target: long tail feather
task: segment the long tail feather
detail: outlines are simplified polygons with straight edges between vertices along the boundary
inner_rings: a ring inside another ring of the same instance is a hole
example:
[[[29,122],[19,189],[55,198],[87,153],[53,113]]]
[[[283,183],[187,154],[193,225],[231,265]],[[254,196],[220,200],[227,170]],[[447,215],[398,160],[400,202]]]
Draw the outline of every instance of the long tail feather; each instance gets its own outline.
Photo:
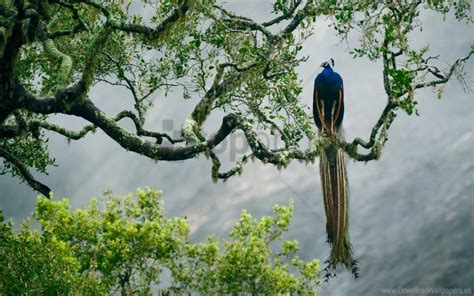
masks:
[[[354,276],[358,277],[358,269],[356,260],[353,259],[353,253],[349,238],[348,227],[348,207],[349,203],[348,199],[349,195],[347,175],[344,152],[342,149],[331,146],[324,149],[320,158],[320,172],[324,201],[325,210],[327,221],[326,226],[329,244],[331,245],[331,250],[325,270],[326,274],[326,282],[330,278],[336,276],[336,267],[343,266],[351,270]]]

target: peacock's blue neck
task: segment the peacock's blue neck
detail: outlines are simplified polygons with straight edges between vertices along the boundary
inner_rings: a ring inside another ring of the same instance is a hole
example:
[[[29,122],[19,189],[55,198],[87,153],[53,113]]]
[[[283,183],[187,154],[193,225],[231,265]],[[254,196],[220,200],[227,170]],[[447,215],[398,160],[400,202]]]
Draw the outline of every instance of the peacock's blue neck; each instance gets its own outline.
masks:
[[[330,67],[325,67],[321,74],[319,78],[319,83],[320,81],[321,85],[334,85],[339,86],[342,84],[342,80],[339,74],[333,71],[334,70]]]
[[[323,75],[328,76],[330,76],[334,74],[334,72],[332,68],[330,67],[325,67],[323,71],[322,70]]]

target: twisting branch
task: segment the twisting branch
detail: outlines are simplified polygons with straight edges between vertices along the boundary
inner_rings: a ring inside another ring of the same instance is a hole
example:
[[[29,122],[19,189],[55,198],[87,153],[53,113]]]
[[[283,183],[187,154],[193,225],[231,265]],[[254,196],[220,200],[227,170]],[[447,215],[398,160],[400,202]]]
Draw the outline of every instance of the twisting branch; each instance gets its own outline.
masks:
[[[373,127],[370,136],[369,141],[367,142],[360,138],[355,138],[351,144],[350,145],[355,148],[358,144],[359,145],[367,149],[368,149],[372,148],[375,144],[376,140],[376,137],[380,129],[386,122],[387,118],[388,118],[390,113],[397,107],[397,104],[393,101],[389,101],[382,112],[381,116],[379,118],[376,123]]]
[[[352,143],[348,143],[344,141],[339,141],[338,145],[346,151],[349,156],[355,160],[360,161],[368,161],[378,159],[380,158],[382,149],[388,139],[388,130],[390,127],[396,116],[395,111],[398,105],[392,101],[389,101],[386,106],[374,127],[372,129],[369,142],[365,142],[362,138],[355,138]],[[367,154],[363,154],[358,152],[358,145],[370,150]],[[377,139],[377,133],[379,136]]]
[[[276,7],[279,13],[275,18],[261,23],[227,10],[220,6],[201,5],[197,0],[178,0],[175,7],[158,9],[152,20],[161,22],[155,26],[135,24],[129,16],[118,11],[123,7],[112,2],[92,0],[51,0],[42,2],[59,5],[58,13],[66,13],[67,17],[60,15],[52,20],[49,14],[32,5],[23,5],[21,0],[15,2],[17,10],[13,13],[1,9],[0,32],[0,139],[9,139],[27,134],[38,135],[40,129],[53,131],[70,139],[79,140],[93,130],[100,129],[123,148],[156,160],[172,161],[189,159],[202,154],[209,155],[212,161],[212,176],[214,180],[228,178],[241,172],[249,159],[257,159],[281,168],[287,166],[292,160],[314,161],[325,145],[339,145],[354,159],[364,161],[378,159],[388,138],[388,131],[400,108],[410,113],[415,105],[414,90],[446,83],[472,55],[473,49],[467,56],[456,61],[445,75],[423,58],[425,52],[410,49],[406,36],[416,25],[422,0],[409,1],[394,5],[389,0],[372,3],[355,1],[351,15],[346,15],[348,3],[322,3],[311,1],[293,0],[283,9]],[[320,136],[307,151],[294,148],[304,133],[310,140],[314,138],[304,110],[297,102],[301,91],[295,69],[304,59],[297,58],[302,43],[309,35],[309,26],[317,15],[334,15],[334,25],[344,37],[355,26],[362,27],[364,39],[359,54],[373,60],[382,59],[384,87],[387,99],[386,106],[372,129],[368,139],[356,138],[350,143],[340,138]],[[183,139],[175,139],[167,134],[145,129],[145,108],[142,102],[156,90],[164,89],[160,81],[165,81],[166,85],[183,86],[201,96],[182,128]],[[107,115],[87,96],[93,81],[105,81],[116,74],[119,81],[115,84],[129,88],[135,102],[135,111],[125,110],[112,117]],[[243,133],[251,151],[240,156],[234,166],[227,171],[220,172],[221,162],[213,149],[236,131]],[[77,116],[89,122],[80,131],[71,131],[36,116],[56,113]],[[59,68],[59,75],[49,67],[23,68],[23,63],[38,54],[33,42],[43,42],[44,51]],[[33,80],[42,75],[52,79],[42,79],[48,92],[51,83],[56,83],[55,96],[50,98],[40,98],[21,83],[23,79]],[[206,138],[200,130],[215,108],[222,108],[225,113],[234,112],[225,116],[214,135]],[[284,147],[267,147],[255,132],[262,126],[265,130],[278,131],[282,136]],[[33,188],[42,188],[26,169],[26,165],[3,150],[1,155],[14,166]],[[289,121],[273,121],[262,107],[287,117]],[[149,67],[139,68],[149,62],[140,55],[152,51],[157,58]],[[120,121],[127,118],[132,121],[135,128],[132,132],[121,125]],[[368,8],[369,14],[357,26],[356,15]],[[60,46],[65,39],[57,37],[71,36],[72,46]],[[99,78],[95,78],[99,62],[104,67]],[[186,77],[191,77],[191,87],[185,84]],[[426,81],[425,75],[433,76],[434,81]],[[160,71],[159,77],[146,71]],[[76,82],[68,86],[74,73]],[[172,145],[161,145],[164,138]],[[110,35],[120,40],[107,41]],[[301,37],[294,34],[300,27]],[[178,28],[174,34],[169,34],[172,28]],[[146,84],[146,91],[141,90],[142,83]],[[208,71],[216,71],[212,78]],[[360,147],[369,151],[358,152]],[[115,48],[122,41],[124,46]],[[77,53],[68,52],[72,47]],[[121,58],[114,58],[118,52]],[[73,64],[72,57],[77,57]]]
[[[14,165],[18,173],[29,185],[31,187],[35,190],[41,193],[49,199],[51,191],[49,187],[40,182],[36,180],[30,172],[25,164],[11,153],[0,147],[0,156],[4,158],[7,161]]]
[[[283,168],[287,166],[290,162],[293,159],[310,162],[314,161],[319,154],[320,153],[318,145],[312,147],[304,151],[299,150],[295,148],[285,149],[277,149],[271,150],[266,147],[261,141],[252,126],[252,125],[243,120],[241,125],[239,127],[243,132],[250,147],[254,156],[259,159],[264,163],[271,163],[275,165],[279,168]]]
[[[82,117],[101,129],[110,137],[125,149],[135,152],[156,160],[167,160],[172,161],[189,159],[207,150],[213,148],[225,139],[234,129],[237,124],[234,115],[230,114],[224,117],[223,121],[221,126],[215,135],[204,141],[185,147],[165,147],[145,141],[138,136],[134,135],[117,125],[114,119],[109,118],[89,100],[85,100],[80,106],[73,106],[71,109],[72,114]],[[131,113],[125,115],[130,115],[135,116]]]
[[[424,88],[438,85],[447,83],[458,68],[470,58],[474,53],[474,48],[471,48],[470,52],[464,57],[461,58],[455,61],[443,78],[440,79],[427,82],[419,83],[414,86],[414,89]]]
[[[303,20],[316,14],[316,8],[313,2],[314,1],[307,1],[307,2],[303,8],[296,13],[288,25],[281,31],[279,35],[284,35],[292,33],[299,26]]]
[[[153,39],[160,38],[161,34],[165,31],[180,18],[184,16],[188,12],[192,5],[193,1],[189,0],[183,0],[181,4],[176,8],[159,24],[154,28],[143,25],[120,22],[113,20],[112,15],[106,7],[94,1],[90,0],[75,0],[75,1],[89,5],[101,11],[106,18],[110,24],[112,29],[118,30],[130,33],[135,33],[142,34],[149,38]]]
[[[273,40],[276,36],[270,32],[267,28],[256,22],[249,20],[243,19],[236,17],[231,17],[233,18],[228,18],[223,20],[223,21],[227,27],[232,28],[232,29],[245,31],[246,30],[259,31],[265,35],[268,40]]]
[[[237,174],[241,174],[244,166],[247,162],[252,156],[252,153],[248,153],[241,155],[234,166],[229,170],[223,173],[219,172],[221,165],[221,163],[218,157],[215,153],[214,151],[210,151],[209,155],[210,155],[212,161],[211,176],[214,182],[215,182],[219,179],[227,180],[229,178]]]
[[[252,151],[248,153],[241,155],[232,168],[224,173],[219,172],[221,166],[221,162],[215,152],[210,151],[209,156],[211,157],[212,163],[211,175],[214,181],[221,179],[225,180],[233,176],[242,172],[245,164],[247,163],[249,159],[257,158],[264,163],[270,163],[276,166],[280,169],[287,167],[292,160],[296,160],[303,161],[307,163],[314,162],[320,153],[320,145],[317,143],[308,149],[304,151],[295,148],[283,149],[269,149],[265,146],[251,126],[242,119],[240,118],[238,128],[239,130],[243,131],[248,144]]]
[[[77,140],[81,139],[85,136],[90,132],[94,132],[97,127],[93,125],[88,125],[84,126],[81,130],[77,131],[71,131],[64,128],[58,125],[47,122],[43,120],[32,120],[28,122],[28,124],[30,129],[33,130],[39,128],[41,128],[58,133],[69,139],[73,140]],[[155,138],[157,144],[161,144],[164,137],[172,144],[178,143],[184,141],[181,139],[174,139],[169,135],[165,133],[156,132],[145,130],[142,125],[139,119],[135,114],[130,111],[122,111],[110,120],[117,122],[125,118],[131,119],[136,129],[136,135],[141,136]],[[2,129],[0,129],[0,134],[1,136]],[[9,132],[7,130],[5,133]]]
[[[373,127],[368,142],[359,137],[355,138],[352,143],[348,143],[338,137],[333,139],[339,147],[343,148],[348,155],[353,159],[359,161],[368,161],[380,158],[382,149],[388,139],[388,130],[396,116],[395,110],[398,108],[398,104],[392,92],[392,87],[389,76],[390,67],[396,68],[396,57],[401,55],[402,51],[399,53],[394,53],[389,50],[389,36],[385,33],[382,50],[383,72],[383,79],[384,87],[387,97],[387,103],[379,118]],[[358,146],[361,146],[366,149],[371,149],[368,153],[364,154],[358,152]],[[327,139],[323,139],[324,142]]]
[[[128,118],[131,119],[135,126],[137,135],[155,138],[157,144],[161,144],[163,140],[163,138],[165,138],[172,144],[174,144],[179,143],[185,141],[182,139],[173,139],[172,137],[165,133],[155,132],[146,130],[143,128],[141,120],[133,113],[130,111],[122,111],[113,118],[113,120],[117,122],[124,118]]]
[[[72,69],[73,62],[70,56],[61,52],[56,46],[55,42],[51,39],[47,38],[43,42],[46,53],[53,57],[53,58],[61,61],[60,65],[59,74],[59,80],[58,85],[56,89],[63,89],[68,84]]]
[[[388,131],[396,116],[396,111],[399,107],[399,101],[395,99],[404,95],[408,92],[413,93],[414,90],[420,88],[424,88],[448,82],[451,77],[458,67],[472,56],[473,52],[472,49],[468,55],[457,60],[450,68],[450,69],[443,79],[413,85],[411,90],[398,94],[396,98],[393,97],[391,91],[391,83],[387,76],[384,80],[384,84],[388,99],[387,103],[379,118],[373,127],[368,142],[360,138],[355,138],[352,143],[348,143],[339,139],[334,140],[348,153],[348,155],[352,158],[358,161],[368,161],[380,158],[381,152],[384,145],[388,139]],[[397,55],[395,54],[390,57],[384,55],[384,78],[389,68],[391,60]],[[370,150],[366,155],[357,152],[357,145]]]
[[[19,135],[21,131],[20,127],[17,125],[3,125],[1,126],[0,127],[0,138],[11,138],[15,137]]]
[[[265,22],[262,23],[262,26],[267,27],[277,24],[292,17],[294,14],[296,10],[300,5],[302,2],[302,0],[297,0],[292,2],[290,7],[287,13],[277,17],[269,21]]]
[[[153,89],[151,89],[147,95],[142,98],[139,98],[136,90],[133,81],[127,77],[125,72],[122,67],[121,63],[112,58],[108,53],[104,52],[101,53],[111,62],[116,66],[117,70],[117,78],[121,80],[124,80],[126,84],[120,84],[122,85],[129,89],[134,99],[135,103],[135,109],[137,110],[140,121],[143,124],[145,120],[145,116],[143,111],[142,108],[141,103],[147,96],[152,94],[155,90],[156,91],[159,86],[157,86]]]
[[[384,24],[386,25],[380,50],[383,64],[383,80],[385,92],[387,96],[387,103],[379,118],[373,127],[368,142],[360,138],[355,138],[352,143],[348,143],[341,139],[330,139],[325,141],[334,142],[345,150],[350,157],[359,161],[369,161],[375,159],[379,159],[382,149],[388,138],[388,131],[392,123],[397,115],[395,111],[406,104],[407,112],[412,112],[408,109],[413,107],[413,96],[416,89],[429,87],[448,82],[451,77],[459,67],[469,59],[473,53],[473,47],[467,56],[459,59],[453,64],[445,75],[441,75],[436,67],[428,66],[428,61],[438,57],[429,57],[425,59],[420,58],[422,62],[421,66],[418,65],[415,70],[409,69],[409,64],[405,65],[406,69],[401,69],[397,68],[397,59],[408,52],[408,46],[393,36],[394,26],[400,26],[401,34],[398,38],[403,38],[412,28],[415,17],[418,16],[417,7],[423,2],[418,0],[405,7],[398,8],[393,6],[388,3],[389,7],[395,18],[395,23]],[[409,83],[398,81],[392,75],[399,73],[406,75],[407,79],[411,79],[412,75],[425,70],[440,79],[432,81],[419,83]],[[358,145],[370,151],[365,154],[358,152]],[[427,51],[422,49],[421,55]],[[402,25],[402,18],[404,22]]]
[[[84,68],[82,75],[81,80],[85,88],[86,93],[92,84],[94,78],[98,60],[100,56],[101,51],[107,41],[108,37],[109,37],[112,30],[107,23],[104,28],[99,32],[97,34],[95,38],[91,43],[87,51],[86,56]]]
[[[54,124],[41,120],[30,120],[29,125],[30,129],[34,129],[41,128],[58,133],[69,139],[73,140],[77,140],[81,139],[85,136],[90,132],[96,130],[95,126],[91,125],[84,126],[81,130],[77,131],[71,131],[64,128],[58,125]]]
[[[239,85],[245,73],[258,65],[254,63],[240,69],[236,64],[230,63],[223,63],[217,66],[217,72],[214,78],[212,85],[199,102],[195,107],[191,114],[191,119],[196,122],[197,126],[201,126],[204,122],[208,116],[212,109],[212,106],[216,98],[220,97],[224,92],[229,92],[233,86]],[[223,76],[224,72],[227,67],[233,68],[236,72],[224,80],[222,81]]]
[[[302,9],[295,13],[296,9],[300,6],[303,0],[296,0],[287,13],[269,21],[262,23],[258,23],[248,18],[239,16],[232,13],[219,6],[214,6],[218,9],[227,17],[223,20],[227,26],[237,30],[248,30],[261,32],[269,41],[274,42],[285,35],[290,34],[296,29],[305,18],[315,15],[315,7],[313,1],[308,1]],[[277,36],[266,28],[285,20],[292,18],[291,20],[284,29],[279,32]]]
[[[195,107],[190,116],[185,122],[182,127],[182,134],[187,144],[193,144],[203,140],[201,133],[201,127],[212,110],[213,105],[215,100],[226,92],[230,91],[241,84],[243,79],[247,73],[246,72],[259,65],[254,63],[242,68],[240,68],[236,65],[232,63],[223,63],[217,66],[217,72],[214,78],[212,85]],[[230,75],[224,81],[222,78],[226,67],[233,68],[236,72]]]
[[[73,17],[78,23],[73,29],[67,30],[63,30],[52,32],[48,32],[48,38],[50,39],[54,39],[63,36],[73,35],[83,31],[87,31],[88,27],[85,23],[81,18],[79,14],[79,10],[72,4],[62,0],[51,0],[52,3],[56,3],[70,10],[71,10]]]

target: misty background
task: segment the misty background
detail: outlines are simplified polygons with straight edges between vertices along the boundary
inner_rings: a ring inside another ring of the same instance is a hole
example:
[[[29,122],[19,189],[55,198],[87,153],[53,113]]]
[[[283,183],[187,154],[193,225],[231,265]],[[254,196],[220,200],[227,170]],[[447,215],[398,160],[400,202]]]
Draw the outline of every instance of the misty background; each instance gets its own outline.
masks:
[[[419,116],[408,116],[400,111],[389,133],[389,138],[380,160],[364,163],[349,161],[348,168],[350,187],[350,234],[356,258],[360,261],[361,278],[355,281],[348,271],[341,272],[328,284],[323,283],[318,291],[320,295],[380,295],[383,288],[412,288],[416,287],[473,288],[474,269],[472,265],[474,240],[473,205],[474,182],[473,93],[466,93],[456,80],[452,79],[446,86],[443,100],[439,100],[428,89],[417,92]],[[295,204],[294,218],[285,238],[300,241],[300,256],[306,260],[318,257],[323,263],[330,252],[326,242],[324,210],[320,185],[318,163],[307,165],[294,162],[281,172],[271,165],[265,165],[257,161],[247,164],[241,176],[234,177],[225,182],[213,183],[211,179],[211,162],[204,157],[178,162],[156,162],[134,153],[126,151],[102,132],[98,131],[70,144],[61,136],[50,132],[50,150],[58,166],[49,168],[49,176],[37,175],[38,179],[51,187],[57,199],[68,197],[74,207],[87,204],[90,197],[99,196],[105,189],[112,189],[115,194],[124,195],[140,187],[149,186],[163,190],[165,207],[169,216],[188,216],[193,241],[205,240],[209,234],[225,235],[245,207],[255,217],[271,214],[271,206],[277,203],[286,205],[291,197]],[[344,78],[346,111],[344,121],[347,141],[359,136],[367,139],[386,102],[382,79],[382,65],[362,59],[352,59],[347,47],[353,45],[357,36],[350,37],[348,44],[339,40],[327,21],[322,18],[316,24],[315,34],[304,44],[303,54],[310,57],[298,70],[304,86],[302,102],[311,106],[313,79],[322,69],[318,65],[332,56],[336,60],[335,70]],[[417,49],[429,43],[433,55],[441,54],[440,62],[447,67],[456,59],[466,54],[474,40],[472,27],[431,13],[424,13],[422,17],[423,29],[409,36]],[[154,107],[149,112],[146,128],[178,132],[182,123],[197,102],[198,97],[186,101],[177,96],[166,97],[157,93]],[[34,210],[37,193],[15,178],[3,175],[0,179],[0,207],[7,218],[12,218],[18,224]],[[121,89],[99,86],[92,90],[92,97],[98,106],[112,116],[133,104],[128,93]],[[229,1],[228,8],[259,21],[271,18],[269,1]],[[237,134],[220,148],[225,170],[242,151],[248,151],[242,137]],[[54,116],[54,122],[76,130],[85,124],[84,120],[63,116]],[[205,124],[205,130],[209,135],[219,127],[222,116],[213,115]],[[465,66],[472,87],[473,63],[471,59]],[[123,125],[132,128],[124,120]]]

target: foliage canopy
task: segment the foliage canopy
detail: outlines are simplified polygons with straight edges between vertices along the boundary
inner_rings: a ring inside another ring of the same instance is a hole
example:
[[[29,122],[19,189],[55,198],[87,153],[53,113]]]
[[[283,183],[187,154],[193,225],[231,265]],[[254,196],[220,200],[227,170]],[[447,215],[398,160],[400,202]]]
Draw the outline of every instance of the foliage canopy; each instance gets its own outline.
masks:
[[[330,142],[341,146],[353,160],[366,161],[378,159],[388,136],[388,131],[399,110],[416,113],[415,90],[432,86],[438,91],[454,74],[460,74],[464,63],[473,54],[473,49],[466,49],[468,55],[457,60],[447,69],[440,69],[427,47],[420,49],[412,47],[409,33],[421,26],[420,15],[426,9],[472,23],[469,0],[400,0],[396,1],[338,0],[329,1],[301,0],[274,0],[272,6],[273,18],[263,22],[258,22],[229,10],[217,0],[111,1],[81,0],[1,0],[0,5],[0,155],[5,162],[1,172],[19,175],[33,188],[47,196],[50,189],[31,176],[29,167],[45,173],[54,160],[48,153],[46,131],[56,132],[71,140],[78,140],[90,132],[99,129],[124,148],[155,160],[185,160],[205,153],[212,161],[212,176],[214,180],[225,179],[242,172],[245,163],[253,158],[284,168],[291,160],[312,161],[318,156],[322,146]],[[313,134],[311,116],[300,102],[301,84],[295,69],[306,60],[300,53],[306,39],[318,30],[315,20],[328,19],[342,39],[355,32],[360,32],[360,41],[353,45],[353,56],[382,61],[387,104],[366,141],[359,137],[350,143],[336,138],[324,139]],[[182,125],[181,134],[178,138],[145,128],[147,111],[157,97],[171,95],[196,100],[195,108]],[[105,113],[89,98],[90,89],[100,84],[108,84],[129,90],[131,107],[113,116]],[[238,130],[245,136],[252,151],[241,156],[228,172],[220,172],[220,159],[213,150],[227,137]],[[50,117],[53,113],[81,117],[90,124],[79,131],[71,131],[52,123]],[[206,138],[201,128],[211,112],[224,113],[222,124],[212,136]],[[269,147],[258,138],[257,130],[280,135],[281,147]],[[305,137],[316,143],[308,150],[300,150],[299,145]],[[123,120],[131,120],[136,128],[130,131],[118,123]],[[363,147],[368,152],[358,152]]]

